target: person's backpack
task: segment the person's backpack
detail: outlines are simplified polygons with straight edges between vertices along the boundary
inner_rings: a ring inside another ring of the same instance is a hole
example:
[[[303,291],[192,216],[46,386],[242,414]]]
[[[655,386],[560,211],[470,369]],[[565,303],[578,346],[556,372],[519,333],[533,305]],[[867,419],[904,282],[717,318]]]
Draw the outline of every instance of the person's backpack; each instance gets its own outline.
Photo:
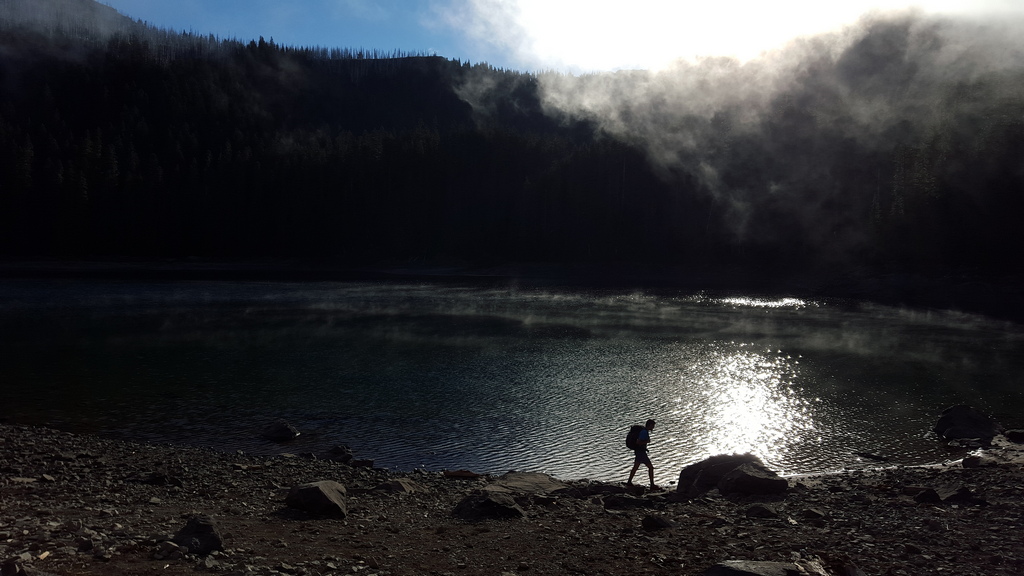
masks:
[[[639,437],[640,433],[645,427],[641,425],[632,425],[626,437],[626,446],[628,449],[635,450],[638,448],[637,441]]]

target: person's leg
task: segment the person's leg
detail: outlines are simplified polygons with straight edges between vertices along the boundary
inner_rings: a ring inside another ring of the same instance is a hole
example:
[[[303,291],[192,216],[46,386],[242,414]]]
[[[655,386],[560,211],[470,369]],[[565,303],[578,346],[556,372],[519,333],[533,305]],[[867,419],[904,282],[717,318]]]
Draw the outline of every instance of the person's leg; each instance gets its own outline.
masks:
[[[647,464],[650,482],[650,487],[653,489],[657,487],[654,481],[654,469],[652,464],[649,461]]]
[[[632,484],[632,481],[641,463],[640,459],[636,459],[632,468],[629,474],[629,477],[626,484]]]

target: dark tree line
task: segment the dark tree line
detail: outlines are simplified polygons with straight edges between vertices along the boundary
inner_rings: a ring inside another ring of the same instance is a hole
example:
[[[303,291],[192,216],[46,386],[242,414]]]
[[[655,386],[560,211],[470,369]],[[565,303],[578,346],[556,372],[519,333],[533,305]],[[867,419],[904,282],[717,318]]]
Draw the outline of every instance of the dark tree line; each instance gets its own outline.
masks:
[[[167,41],[164,34],[117,34],[105,42],[75,45],[65,35],[12,29],[3,42],[15,47],[50,45],[55,55],[41,58],[34,48],[4,61],[0,139],[3,167],[0,248],[5,255],[76,257],[93,255],[251,257],[326,256],[348,259],[555,260],[655,259],[667,254],[680,231],[660,224],[669,214],[643,198],[648,194],[669,196],[669,187],[654,177],[638,149],[596,135],[587,123],[563,123],[542,114],[534,76],[430,56],[367,58],[360,52],[283,48],[267,41],[214,44],[206,36]],[[490,83],[476,111],[457,92],[470,81]]]
[[[896,122],[869,146],[845,130],[841,121],[822,121],[837,95],[813,88],[814,76],[779,95],[759,131],[733,130],[729,110],[680,128],[706,134],[701,154],[713,160],[723,190],[766,190],[765,182],[786,182],[774,192],[738,197],[712,193],[697,173],[697,161],[667,170],[652,165],[643,142],[605,136],[591,118],[547,115],[541,105],[538,76],[424,55],[284,47],[262,39],[247,43],[157,30],[134,22],[107,36],[83,34],[81,26],[26,26],[12,18],[0,18],[0,255],[10,258],[157,257],[316,257],[356,263],[403,260],[456,261],[646,262],[676,265],[798,269],[836,263],[880,269],[1019,271],[1024,190],[1024,97],[994,86],[1023,79],[994,77],[934,88],[944,96],[949,118],[926,131]]]

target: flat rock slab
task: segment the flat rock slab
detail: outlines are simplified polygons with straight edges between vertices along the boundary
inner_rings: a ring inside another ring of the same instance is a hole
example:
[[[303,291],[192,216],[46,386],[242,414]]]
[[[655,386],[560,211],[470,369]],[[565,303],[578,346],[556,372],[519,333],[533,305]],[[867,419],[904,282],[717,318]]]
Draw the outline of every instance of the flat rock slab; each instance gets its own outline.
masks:
[[[794,563],[736,560],[728,560],[720,563],[703,572],[700,576],[828,576],[827,572],[816,562],[799,561],[799,564]]]
[[[421,485],[408,478],[398,478],[381,484],[375,487],[375,490],[394,493],[428,493],[431,491],[426,487]]]
[[[501,492],[484,491],[469,495],[458,504],[453,511],[454,516],[474,520],[492,518],[522,518],[526,516],[525,511],[518,505],[510,494]]]
[[[542,473],[524,472],[509,472],[502,476],[494,482],[483,488],[484,491],[522,494],[549,494],[569,487],[568,485]]]

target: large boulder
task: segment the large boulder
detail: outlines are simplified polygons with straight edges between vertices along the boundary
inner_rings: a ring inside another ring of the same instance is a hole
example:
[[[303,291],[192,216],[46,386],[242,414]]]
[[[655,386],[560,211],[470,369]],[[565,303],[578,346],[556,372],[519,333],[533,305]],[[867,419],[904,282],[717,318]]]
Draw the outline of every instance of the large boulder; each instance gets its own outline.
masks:
[[[964,486],[957,488],[949,487],[931,488],[927,488],[918,493],[914,498],[915,502],[921,503],[936,504],[942,503],[949,504],[969,504],[983,506],[988,505],[987,501],[973,492],[970,488]]]
[[[1004,432],[1005,437],[1010,441],[1016,443],[1024,443],[1024,430],[1020,429],[1011,429]]]
[[[1002,426],[989,415],[968,405],[956,405],[943,410],[933,430],[937,434],[947,440],[968,438],[975,439],[980,439],[987,442],[1003,431]]]
[[[464,498],[453,510],[454,515],[464,519],[475,520],[491,518],[521,518],[526,516],[525,512],[516,502],[510,494],[502,492],[486,491],[479,491]]]
[[[261,434],[263,439],[275,442],[287,442],[293,440],[301,433],[285,420],[279,419],[265,427]]]
[[[756,455],[748,454],[717,455],[686,466],[680,473],[676,492],[687,498],[692,498],[700,495],[713,488],[717,487],[723,476],[743,464],[752,463],[763,466],[763,462]]]
[[[339,446],[335,446],[328,450],[324,458],[324,459],[342,463],[349,463],[355,458],[351,450],[348,446],[340,445]]]
[[[213,551],[223,549],[223,541],[215,522],[210,516],[198,515],[189,519],[185,525],[173,537],[172,542],[187,549],[187,553],[205,555]]]
[[[737,467],[723,475],[717,486],[721,494],[766,495],[784,493],[788,488],[788,481],[762,465],[756,463],[748,462]]]
[[[299,509],[320,516],[329,516],[343,518],[347,516],[346,491],[344,486],[334,481],[326,480],[293,486],[286,497],[285,503],[289,507]]]

